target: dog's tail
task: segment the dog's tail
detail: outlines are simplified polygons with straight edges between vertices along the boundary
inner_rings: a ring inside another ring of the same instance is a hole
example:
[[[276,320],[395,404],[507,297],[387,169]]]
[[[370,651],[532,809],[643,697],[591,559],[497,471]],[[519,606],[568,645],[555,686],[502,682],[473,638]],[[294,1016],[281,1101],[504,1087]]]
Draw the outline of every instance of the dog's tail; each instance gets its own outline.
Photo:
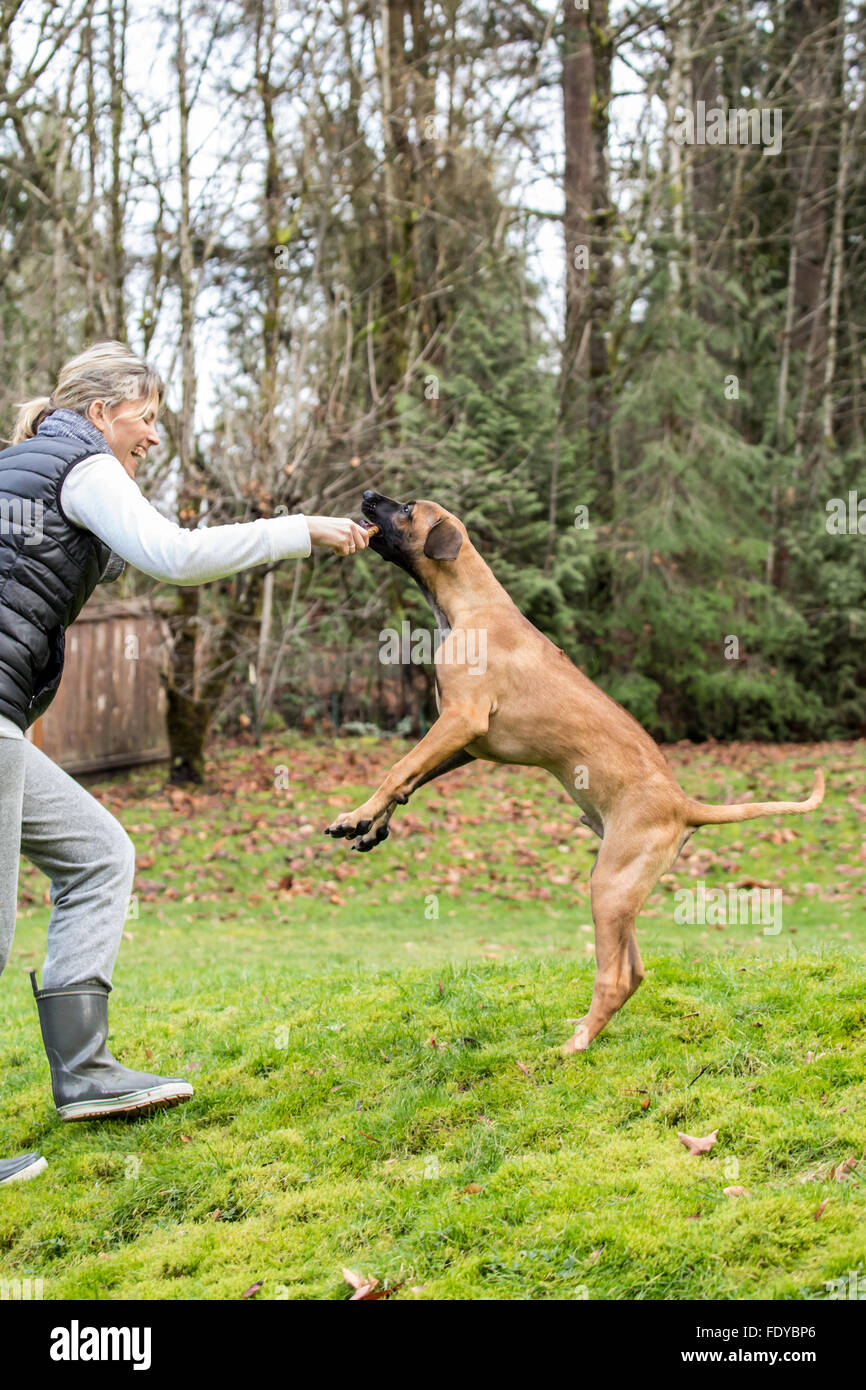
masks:
[[[687,824],[693,826],[739,822],[766,816],[782,814],[804,814],[812,811],[820,805],[824,797],[825,783],[823,772],[818,768],[815,772],[812,794],[805,800],[797,802],[760,802],[716,806],[686,797],[686,814]]]

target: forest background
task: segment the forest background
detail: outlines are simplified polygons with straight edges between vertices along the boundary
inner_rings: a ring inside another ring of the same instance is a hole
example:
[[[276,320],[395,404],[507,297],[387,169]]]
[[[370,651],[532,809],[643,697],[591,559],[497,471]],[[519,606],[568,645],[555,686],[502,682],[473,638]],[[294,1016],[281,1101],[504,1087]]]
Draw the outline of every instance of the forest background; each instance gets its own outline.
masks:
[[[866,499],[863,484],[866,167],[863,156],[863,6],[822,0],[782,3],[467,3],[463,0],[338,0],[300,5],[263,0],[147,5],[140,0],[3,1],[0,37],[0,428],[9,437],[16,402],[50,390],[61,363],[93,339],[119,338],[153,360],[169,383],[162,449],[138,476],[146,495],[183,526],[210,525],[296,511],[358,515],[362,489],[436,500],[463,517],[477,546],[527,616],[660,739],[851,739],[866,732]],[[318,551],[310,561],[255,569],[205,588],[174,590],[128,572],[121,593],[151,596],[170,625],[169,722],[175,779],[199,779],[210,729],[420,730],[435,718],[431,667],[380,661],[383,630],[430,628],[434,619],[403,573],[372,555],[342,561]]]

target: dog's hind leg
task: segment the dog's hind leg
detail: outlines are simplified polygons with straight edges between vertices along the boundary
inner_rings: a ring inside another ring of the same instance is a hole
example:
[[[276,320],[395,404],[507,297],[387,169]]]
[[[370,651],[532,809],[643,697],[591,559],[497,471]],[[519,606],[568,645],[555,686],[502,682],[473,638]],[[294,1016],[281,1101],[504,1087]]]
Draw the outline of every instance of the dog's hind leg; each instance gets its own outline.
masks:
[[[608,826],[591,881],[591,894],[596,946],[596,976],[590,1008],[563,1049],[567,1054],[584,1050],[640,985],[645,973],[635,934],[635,918],[659,876],[667,870],[676,856],[681,830],[673,825],[664,829],[644,826]]]

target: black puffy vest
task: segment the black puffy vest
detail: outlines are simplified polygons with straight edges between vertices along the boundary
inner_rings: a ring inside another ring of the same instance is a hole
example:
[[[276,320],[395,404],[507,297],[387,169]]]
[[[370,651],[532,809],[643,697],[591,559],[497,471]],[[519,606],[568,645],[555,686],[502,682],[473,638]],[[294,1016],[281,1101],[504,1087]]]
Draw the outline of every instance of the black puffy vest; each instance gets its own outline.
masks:
[[[44,712],[58,691],[64,663],[66,628],[77,616],[97,584],[113,552],[92,533],[72,524],[64,515],[59,501],[62,483],[72,467],[94,454],[94,447],[73,439],[37,436],[0,452],[0,713],[24,731]]]

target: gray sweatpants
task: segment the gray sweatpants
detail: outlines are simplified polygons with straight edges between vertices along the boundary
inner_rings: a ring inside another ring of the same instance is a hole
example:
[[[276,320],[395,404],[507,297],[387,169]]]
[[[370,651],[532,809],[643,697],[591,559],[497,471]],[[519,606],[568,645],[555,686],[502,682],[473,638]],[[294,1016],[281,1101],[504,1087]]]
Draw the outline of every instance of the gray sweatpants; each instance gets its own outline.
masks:
[[[21,853],[49,877],[52,906],[41,985],[50,989],[95,979],[109,986],[129,905],[135,867],[134,845],[118,821],[79,784],[26,739],[0,737],[0,973],[6,966],[12,946],[16,916],[19,857]]]

